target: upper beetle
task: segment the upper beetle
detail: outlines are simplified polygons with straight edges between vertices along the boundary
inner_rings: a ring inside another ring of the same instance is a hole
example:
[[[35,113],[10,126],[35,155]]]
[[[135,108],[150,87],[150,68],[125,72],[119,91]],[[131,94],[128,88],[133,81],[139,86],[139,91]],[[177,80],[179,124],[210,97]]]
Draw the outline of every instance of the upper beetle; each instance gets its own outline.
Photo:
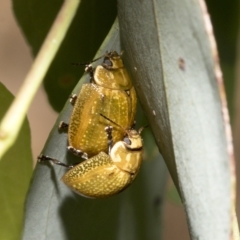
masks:
[[[78,96],[74,95],[71,99],[74,104],[73,110],[70,119],[69,125],[61,121],[60,128],[68,127],[68,149],[77,155],[87,159],[87,158],[95,155],[102,151],[107,153],[108,147],[107,140],[105,136],[104,128],[109,125],[108,119],[110,119],[125,129],[129,128],[133,125],[136,111],[136,106],[137,100],[136,93],[128,73],[124,66],[121,56],[116,51],[105,53],[103,59],[103,63],[94,69],[91,64],[86,66],[86,71],[90,73],[91,78],[89,83],[83,85]],[[114,128],[112,133],[113,143],[115,143],[123,138],[124,134],[120,129]],[[101,117],[101,115],[107,116],[105,118]]]

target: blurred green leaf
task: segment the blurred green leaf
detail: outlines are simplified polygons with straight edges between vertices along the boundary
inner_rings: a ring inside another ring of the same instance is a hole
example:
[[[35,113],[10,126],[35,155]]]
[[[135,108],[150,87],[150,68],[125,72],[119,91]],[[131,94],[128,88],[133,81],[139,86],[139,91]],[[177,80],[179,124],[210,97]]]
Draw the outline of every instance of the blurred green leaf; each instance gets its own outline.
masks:
[[[82,75],[84,71],[84,67],[75,67],[70,63],[77,62],[88,62],[92,60],[94,55],[110,29],[116,17],[117,11],[117,5],[116,1],[106,0],[101,1],[95,0],[82,0],[73,22],[63,42],[61,47],[54,60],[44,80],[44,86],[47,93],[51,106],[57,111],[61,110],[66,100]],[[50,1],[46,0],[40,1],[13,0],[13,8],[17,19],[28,42],[32,49],[33,55],[36,55],[60,8],[63,2],[59,0]]]
[[[219,52],[221,66],[223,71],[225,87],[227,96],[228,104],[229,108],[230,116],[233,117],[234,112],[234,100],[235,78],[235,71],[236,57],[237,41],[239,25],[239,0],[235,0],[227,1],[229,0],[224,0],[220,2],[217,0],[207,0],[206,2],[210,16],[212,22],[217,43]]]
[[[182,202],[178,192],[175,186],[172,181],[171,182],[170,186],[168,186],[167,193],[167,201],[172,202],[170,203],[181,205],[182,207]]]
[[[235,0],[227,1],[229,0],[224,0],[220,2],[216,0],[207,0],[206,2],[210,16],[214,28],[214,32],[218,44],[219,54],[221,59],[225,64],[234,65],[236,58],[236,46],[238,33],[239,17],[239,1]]]
[[[32,163],[33,165],[32,157],[30,137],[30,132],[29,125],[27,120],[25,120],[18,137],[15,143],[8,151],[3,157],[0,163],[0,210],[1,214],[0,221],[0,239],[15,240],[21,239],[20,238],[23,217],[24,202],[27,191],[32,173]],[[12,95],[0,82],[0,120],[4,115],[13,99]]]

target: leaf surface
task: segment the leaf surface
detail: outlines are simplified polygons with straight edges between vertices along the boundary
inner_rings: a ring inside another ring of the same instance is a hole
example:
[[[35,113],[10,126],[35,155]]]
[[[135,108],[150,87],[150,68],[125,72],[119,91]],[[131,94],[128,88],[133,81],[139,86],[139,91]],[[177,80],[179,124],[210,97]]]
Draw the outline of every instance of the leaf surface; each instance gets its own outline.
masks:
[[[141,1],[137,2],[132,0],[118,1],[120,32],[126,61],[131,71],[138,95],[155,137],[156,141],[184,203],[189,225],[190,234],[192,239],[230,239],[230,199],[231,193],[230,170],[230,156],[228,155],[220,94],[214,70],[215,65],[207,33],[203,18],[203,12],[200,6],[200,1],[181,0],[183,1],[165,0]]]

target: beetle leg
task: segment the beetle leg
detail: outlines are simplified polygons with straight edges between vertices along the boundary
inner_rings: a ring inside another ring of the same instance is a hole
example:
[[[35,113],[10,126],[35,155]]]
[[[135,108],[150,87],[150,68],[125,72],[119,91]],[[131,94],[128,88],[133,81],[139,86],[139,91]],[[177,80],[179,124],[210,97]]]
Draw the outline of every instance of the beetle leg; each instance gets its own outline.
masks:
[[[59,123],[58,130],[61,131],[67,131],[68,129],[69,124],[66,123],[62,121]]]
[[[136,121],[135,119],[130,129],[135,129],[136,125]]]
[[[89,74],[92,80],[94,74],[94,70],[93,69],[92,64],[88,64],[86,65],[85,66],[85,72],[89,73]]]
[[[126,92],[129,97],[130,95],[130,91],[128,90],[124,91]]]
[[[74,106],[75,103],[77,99],[77,95],[75,94],[71,94],[71,95],[69,99],[70,103]]]
[[[39,156],[38,157],[38,162],[41,162],[39,163],[48,161],[51,162],[53,164],[59,165],[70,169],[71,168],[76,164],[70,165],[68,165],[59,161],[58,160],[42,154]]]
[[[108,152],[110,153],[111,150],[113,146],[113,142],[112,131],[113,127],[112,126],[108,126],[104,128],[106,129],[105,130],[107,134],[108,142]]]
[[[95,84],[92,85],[92,86],[100,96],[101,97],[101,101],[104,102],[105,95],[102,93],[100,88],[98,88],[100,87]]]
[[[88,158],[88,157],[87,153],[83,152],[82,151],[75,148],[71,146],[68,146],[67,149],[75,155],[82,158],[87,160]]]

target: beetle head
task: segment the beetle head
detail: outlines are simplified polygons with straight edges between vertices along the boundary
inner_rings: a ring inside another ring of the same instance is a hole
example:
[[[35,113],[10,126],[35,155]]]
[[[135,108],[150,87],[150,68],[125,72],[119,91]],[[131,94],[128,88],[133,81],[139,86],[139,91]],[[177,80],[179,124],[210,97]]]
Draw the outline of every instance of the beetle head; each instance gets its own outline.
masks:
[[[123,62],[121,57],[121,53],[120,55],[115,51],[111,51],[113,52],[106,53],[104,57],[104,59],[102,65],[104,68],[109,69],[115,69],[124,68]]]
[[[126,147],[130,150],[138,150],[142,149],[143,144],[142,143],[142,139],[140,135],[140,132],[134,129],[129,129],[131,130],[125,130],[126,134],[125,138],[123,139],[123,143],[124,142]]]
[[[114,52],[109,52],[104,55],[104,57],[102,65],[98,65],[95,69],[93,76],[94,83],[99,86],[110,89],[115,90],[121,90],[126,91],[131,89],[132,87],[132,83],[129,75],[123,64],[122,58],[121,57],[121,53],[120,56],[117,52],[113,51]]]

